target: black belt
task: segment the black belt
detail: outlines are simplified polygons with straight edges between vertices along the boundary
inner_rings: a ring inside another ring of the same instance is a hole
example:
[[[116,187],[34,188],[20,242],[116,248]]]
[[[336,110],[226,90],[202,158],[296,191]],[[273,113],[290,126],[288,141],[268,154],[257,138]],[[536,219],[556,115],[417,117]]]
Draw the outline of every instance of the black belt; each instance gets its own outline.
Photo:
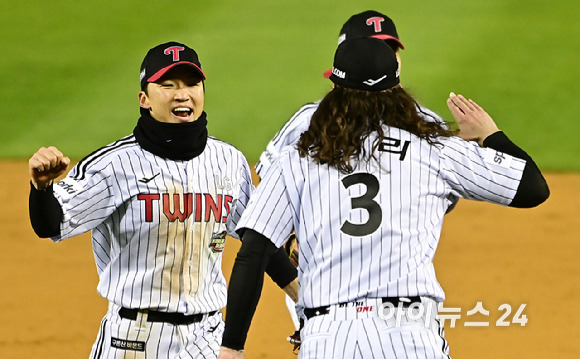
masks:
[[[161,322],[170,323],[176,325],[184,325],[196,323],[200,322],[205,314],[208,314],[209,316],[213,315],[218,311],[214,311],[204,314],[200,314],[186,315],[182,313],[174,313],[162,312],[151,310],[131,309],[122,307],[119,311],[119,316],[125,319],[136,320],[139,312],[147,312],[147,317],[146,321],[151,322]]]
[[[400,306],[403,308],[407,308],[414,304],[421,304],[421,297],[417,296],[413,296],[411,297],[385,297],[381,298],[383,304],[386,303],[390,303],[396,308]],[[324,315],[328,314],[330,311],[330,306],[324,306],[316,308],[304,308],[304,314],[308,320],[309,319],[315,316]],[[345,305],[349,303],[340,303],[336,305],[338,306]]]

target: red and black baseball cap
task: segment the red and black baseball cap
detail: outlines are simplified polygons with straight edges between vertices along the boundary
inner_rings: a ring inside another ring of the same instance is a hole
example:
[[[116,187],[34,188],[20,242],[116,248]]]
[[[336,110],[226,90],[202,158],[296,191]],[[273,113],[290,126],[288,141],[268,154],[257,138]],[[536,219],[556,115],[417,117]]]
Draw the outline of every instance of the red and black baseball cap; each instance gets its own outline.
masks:
[[[404,46],[400,40],[394,23],[389,17],[379,12],[370,10],[357,14],[351,16],[343,26],[340,32],[338,41],[339,45],[343,41],[356,38],[369,37],[377,38],[388,42],[394,51],[399,48],[404,49]]]
[[[148,83],[156,82],[168,71],[172,68],[179,65],[190,65],[205,81],[206,77],[201,66],[197,53],[192,49],[186,45],[176,42],[167,42],[150,49],[146,55],[141,65],[140,78],[141,89],[144,89]]]
[[[335,53],[333,67],[329,79],[337,85],[348,88],[367,91],[376,92],[392,88],[400,83],[398,66],[398,62],[394,52],[390,46],[380,39],[365,37],[367,38],[357,38],[344,41],[338,46]]]
[[[400,40],[394,23],[389,17],[379,12],[372,10],[368,10],[352,16],[346,21],[340,31],[338,41],[339,46],[343,42],[347,40],[359,38],[376,38],[384,41],[388,43],[395,52],[398,48],[404,49],[404,46]],[[329,69],[323,73],[324,78],[329,78],[333,69]]]

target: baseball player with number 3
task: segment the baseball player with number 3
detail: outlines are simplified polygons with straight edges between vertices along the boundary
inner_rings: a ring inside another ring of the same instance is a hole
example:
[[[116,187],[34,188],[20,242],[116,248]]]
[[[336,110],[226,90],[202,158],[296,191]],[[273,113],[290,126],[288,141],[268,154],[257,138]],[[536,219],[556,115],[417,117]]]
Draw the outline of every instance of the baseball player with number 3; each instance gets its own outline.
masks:
[[[393,49],[399,64],[399,73],[401,69],[401,59],[400,50],[405,48],[400,38],[393,20],[386,15],[374,10],[368,10],[353,15],[344,23],[339,33],[338,44],[344,41],[357,38],[376,38],[382,40]],[[312,116],[320,104],[320,100],[303,106],[288,120],[267,145],[255,167],[256,173],[262,178],[285,147],[295,145],[303,132],[307,130]],[[287,295],[286,302],[297,331],[287,339],[298,349],[300,345],[299,329],[304,320],[300,318],[302,310],[298,305],[296,309],[294,303]],[[427,121],[436,122],[445,125],[444,120],[434,112],[424,106],[417,104],[417,113]],[[293,236],[286,246],[290,255],[297,260],[299,249],[295,244],[295,236]],[[448,201],[448,211],[452,210],[457,202],[457,197],[449,194]],[[323,73],[326,78],[330,77],[331,69]]]
[[[397,59],[391,48],[378,39],[360,38],[345,41],[338,46],[330,79],[336,86],[321,101],[311,120],[308,130],[301,136],[296,148],[286,147],[267,172],[251,198],[236,230],[243,230],[243,240],[229,283],[226,324],[220,358],[242,358],[245,340],[262,286],[264,269],[268,255],[284,244],[294,230],[300,247],[299,274],[299,304],[304,307],[306,322],[301,332],[302,343],[298,358],[448,358],[449,350],[435,310],[444,299],[444,292],[436,278],[433,261],[450,195],[507,206],[524,208],[537,206],[549,197],[549,189],[542,174],[530,156],[508,139],[491,118],[477,103],[452,93],[446,102],[459,127],[458,134],[437,122],[426,121],[418,112],[415,100],[400,85]],[[381,312],[387,304],[405,314],[394,319]]]
[[[206,114],[204,107],[206,77],[196,52],[184,44],[170,41],[152,48],[142,62],[139,98],[141,116],[132,134],[94,152],[79,162],[63,180],[53,184],[67,170],[70,160],[55,147],[41,148],[28,160],[31,178],[30,217],[33,228],[40,237],[50,237],[55,243],[91,230],[94,255],[99,276],[98,292],[110,302],[90,358],[214,358],[218,356],[223,330],[222,309],[226,303],[226,282],[222,272],[222,254],[227,234],[237,237],[234,229],[253,189],[250,169],[243,154],[231,145],[208,135]],[[288,263],[282,277],[274,275],[273,280],[283,288],[295,279],[296,271],[283,251],[279,251],[283,260],[273,260],[272,264]],[[269,274],[276,271],[270,267]]]

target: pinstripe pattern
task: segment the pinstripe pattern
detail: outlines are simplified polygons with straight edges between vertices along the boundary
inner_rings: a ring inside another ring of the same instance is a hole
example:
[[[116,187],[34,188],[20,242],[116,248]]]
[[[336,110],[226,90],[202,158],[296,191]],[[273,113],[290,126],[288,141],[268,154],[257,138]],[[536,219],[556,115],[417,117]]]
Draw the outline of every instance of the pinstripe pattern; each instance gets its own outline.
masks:
[[[203,313],[225,307],[226,285],[221,270],[221,253],[213,251],[210,245],[213,236],[227,230],[231,232],[252,190],[251,177],[247,163],[242,154],[229,144],[210,138],[204,153],[189,161],[173,161],[163,159],[141,149],[134,140],[132,135],[94,152],[80,162],[65,179],[55,186],[55,194],[63,207],[64,219],[61,228],[61,236],[52,240],[59,241],[92,230],[94,254],[100,279],[98,289],[101,295],[116,304],[130,308],[155,308],[167,312]],[[231,210],[232,215],[226,224],[226,218]]]
[[[93,152],[77,164],[67,177],[54,186],[55,195],[63,208],[64,216],[59,237],[51,238],[57,242],[91,230],[94,256],[99,277],[98,292],[116,306],[193,314],[219,310],[226,305],[226,282],[221,270],[223,245],[226,233],[238,237],[233,231],[253,189],[249,166],[242,153],[229,144],[210,137],[202,154],[188,161],[167,160],[143,150],[131,135]],[[205,352],[207,347],[219,346],[221,336],[210,334],[211,346],[201,332],[192,336],[191,328],[166,328],[161,324],[155,324],[156,330],[149,332],[146,345],[154,345],[161,351],[182,352],[184,342],[194,340],[194,345],[200,345],[199,352]],[[108,313],[94,347],[93,358],[126,357],[119,354],[110,354],[111,326],[119,320],[115,313]],[[212,349],[207,357],[216,357],[218,352]],[[129,333],[117,333],[121,338],[130,338]],[[192,354],[199,351],[194,348],[187,348]],[[167,336],[176,343],[166,343]]]
[[[300,261],[299,275],[302,305],[309,308],[349,301],[363,297],[426,296],[444,300],[444,293],[437,281],[432,262],[438,242],[445,212],[449,204],[449,195],[507,205],[514,196],[525,165],[524,161],[511,157],[510,167],[498,166],[483,158],[496,152],[456,138],[441,139],[442,146],[433,146],[405,131],[391,128],[388,136],[409,144],[404,160],[400,160],[401,154],[384,151],[377,153],[381,165],[374,160],[358,163],[354,174],[369,174],[378,181],[378,193],[371,198],[365,198],[368,204],[380,205],[379,227],[361,236],[353,236],[340,229],[344,223],[363,224],[370,221],[367,208],[353,208],[353,199],[364,198],[369,192],[369,185],[361,183],[345,189],[344,180],[351,175],[345,175],[327,166],[319,166],[299,156],[297,150],[287,149],[264,178],[251,200],[239,226],[252,228],[269,238],[280,247],[294,229],[300,242]],[[399,148],[386,148],[393,151]]]
[[[268,170],[248,204],[237,228],[250,228],[269,238],[280,248],[294,230],[299,241],[300,257],[298,272],[300,286],[298,307],[313,308],[350,302],[364,298],[421,296],[443,302],[445,295],[436,278],[433,261],[446,211],[455,197],[508,205],[514,197],[526,162],[489,149],[480,148],[475,142],[467,142],[457,137],[441,138],[439,145],[432,145],[405,131],[395,128],[384,128],[388,137],[378,149],[374,159],[354,163],[355,172],[345,175],[326,165],[318,165],[308,158],[301,158],[296,149],[287,146]],[[301,358],[447,358],[448,350],[441,326],[434,319],[429,330],[418,328],[384,328],[384,321],[359,319],[351,320],[330,319],[325,315],[308,320],[302,334]],[[365,147],[370,149],[375,135],[365,141]]]
[[[311,318],[306,323],[302,333],[303,340],[299,355],[300,359],[311,358],[380,358],[449,359],[449,350],[441,328],[436,318],[436,311],[425,311],[423,315],[418,318],[409,319],[405,313],[401,315],[400,323],[396,324],[395,318],[383,319],[374,315],[364,316],[357,319],[340,319],[331,315],[324,315]],[[431,303],[436,307],[435,302],[429,299],[423,299],[423,305]]]

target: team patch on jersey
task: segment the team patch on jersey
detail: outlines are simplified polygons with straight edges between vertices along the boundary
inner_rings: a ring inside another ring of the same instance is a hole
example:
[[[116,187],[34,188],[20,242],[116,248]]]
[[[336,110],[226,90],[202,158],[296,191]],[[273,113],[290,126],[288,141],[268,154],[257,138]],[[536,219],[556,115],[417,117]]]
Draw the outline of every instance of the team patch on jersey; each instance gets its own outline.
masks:
[[[501,152],[490,150],[485,155],[484,160],[489,163],[492,164],[505,168],[509,168],[511,164],[512,157],[508,156]]]
[[[223,252],[225,246],[226,238],[226,231],[221,231],[223,232],[215,233],[213,234],[211,240],[212,240],[209,246],[212,250],[214,252]]]
[[[144,352],[145,350],[145,344],[147,343],[140,341],[133,341],[115,338],[113,336],[111,339],[111,346],[118,349],[124,350],[128,350]]]

